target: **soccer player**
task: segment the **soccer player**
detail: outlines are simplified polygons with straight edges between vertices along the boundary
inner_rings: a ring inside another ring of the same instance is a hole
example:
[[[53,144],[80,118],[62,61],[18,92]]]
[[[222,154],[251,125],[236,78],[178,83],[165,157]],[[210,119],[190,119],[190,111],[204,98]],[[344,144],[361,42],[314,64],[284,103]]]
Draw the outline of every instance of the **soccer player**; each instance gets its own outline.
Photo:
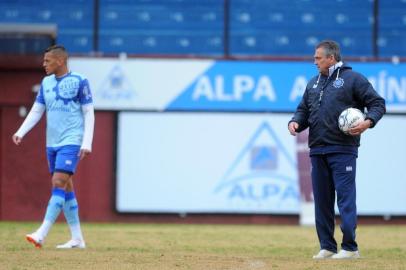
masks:
[[[292,119],[288,125],[289,131],[293,136],[309,127],[309,143],[312,168],[311,172],[313,192],[315,204],[316,228],[321,251],[312,258],[317,259],[331,258],[336,259],[347,259],[360,257],[356,240],[357,215],[356,204],[356,186],[355,182],[356,170],[356,163],[361,134],[369,128],[374,128],[385,112],[385,101],[374,89],[365,77],[351,69],[351,67],[342,62],[339,45],[333,41],[325,40],[316,46],[314,57],[314,62],[320,73],[309,81],[302,99]],[[362,110],[367,109],[366,119],[349,130],[349,135],[343,133],[338,126],[338,117],[343,110],[352,107]],[[334,238],[335,218],[334,204],[336,193],[338,207],[341,217],[341,228],[343,235],[340,252],[337,254],[337,244]]]
[[[41,248],[50,229],[62,210],[69,225],[71,233],[71,239],[64,244],[58,245],[57,248],[67,249],[74,248],[85,248],[85,243],[82,233],[79,219],[78,206],[74,191],[72,177],[79,161],[91,153],[94,125],[94,110],[91,92],[89,86],[88,80],[80,74],[69,71],[67,64],[68,54],[64,47],[60,45],[55,45],[46,49],[43,60],[43,66],[47,75],[42,81],[40,89],[32,108],[20,128],[12,137],[13,142],[18,146],[22,142],[24,135],[28,132],[38,123],[45,111],[47,120],[46,139],[46,151],[48,160],[49,170],[52,176],[52,192],[42,225],[35,232],[26,235],[26,239],[37,247]]]

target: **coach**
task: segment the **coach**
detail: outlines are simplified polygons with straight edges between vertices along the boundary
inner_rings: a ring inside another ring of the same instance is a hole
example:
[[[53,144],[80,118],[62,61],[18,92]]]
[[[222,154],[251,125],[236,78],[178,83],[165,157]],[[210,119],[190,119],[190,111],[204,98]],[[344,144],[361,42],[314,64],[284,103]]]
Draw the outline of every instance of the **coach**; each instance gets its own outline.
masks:
[[[341,61],[340,49],[338,44],[334,41],[326,40],[318,44],[315,49],[314,62],[319,71],[318,75],[311,79],[307,86],[301,101],[292,119],[288,125],[289,131],[293,136],[309,127],[309,139],[310,155],[312,167],[312,182],[315,205],[316,228],[320,246],[320,252],[312,257],[315,259],[347,259],[360,257],[356,240],[357,215],[356,206],[356,186],[355,182],[356,170],[356,160],[360,143],[360,135],[366,130],[375,126],[385,112],[385,101],[373,88],[366,78],[352,69]],[[338,127],[338,118],[341,112],[350,107],[357,108],[366,113],[365,120],[349,130],[349,135],[344,134]],[[335,220],[334,205],[337,192],[337,203],[341,218],[341,229],[343,236],[340,253],[337,253],[337,243],[334,238]]]

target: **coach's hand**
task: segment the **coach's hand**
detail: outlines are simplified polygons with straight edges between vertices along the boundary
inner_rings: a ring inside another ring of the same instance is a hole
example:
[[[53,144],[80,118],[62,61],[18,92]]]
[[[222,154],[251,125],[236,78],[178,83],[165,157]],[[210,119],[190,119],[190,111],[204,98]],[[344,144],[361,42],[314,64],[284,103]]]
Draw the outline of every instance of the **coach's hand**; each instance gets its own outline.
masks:
[[[372,126],[372,121],[369,119],[367,119],[361,122],[357,125],[353,127],[348,130],[349,134],[353,136],[359,135]]]
[[[289,131],[291,135],[296,136],[297,134],[296,130],[299,128],[299,124],[296,122],[293,121],[289,123],[288,128]]]

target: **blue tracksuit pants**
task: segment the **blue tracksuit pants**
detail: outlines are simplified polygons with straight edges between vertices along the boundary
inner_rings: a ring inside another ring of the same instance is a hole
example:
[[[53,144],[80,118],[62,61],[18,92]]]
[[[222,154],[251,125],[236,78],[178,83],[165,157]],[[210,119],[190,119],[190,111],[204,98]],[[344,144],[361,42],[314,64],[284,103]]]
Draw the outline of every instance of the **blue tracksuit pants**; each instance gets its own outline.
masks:
[[[335,220],[335,212],[334,207],[336,193],[337,195],[337,203],[341,218],[341,228],[343,236],[341,248],[348,251],[353,251],[358,250],[357,244],[355,240],[356,234],[357,219],[356,202],[356,185],[355,181],[356,169],[356,155],[348,153],[328,153],[330,154],[311,155],[312,173],[312,181],[315,206],[316,228],[320,244],[320,248],[335,252],[337,252],[337,243],[334,238]]]

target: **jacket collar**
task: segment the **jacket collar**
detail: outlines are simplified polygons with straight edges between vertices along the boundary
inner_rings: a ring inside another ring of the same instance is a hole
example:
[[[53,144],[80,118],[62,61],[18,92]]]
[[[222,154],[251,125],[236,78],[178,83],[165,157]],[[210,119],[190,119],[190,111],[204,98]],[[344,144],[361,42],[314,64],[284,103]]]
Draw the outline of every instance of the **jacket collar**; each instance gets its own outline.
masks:
[[[328,78],[329,77],[333,74],[335,70],[343,66],[343,62],[341,61],[339,62],[338,62],[332,66],[330,67],[329,68],[329,74]]]

